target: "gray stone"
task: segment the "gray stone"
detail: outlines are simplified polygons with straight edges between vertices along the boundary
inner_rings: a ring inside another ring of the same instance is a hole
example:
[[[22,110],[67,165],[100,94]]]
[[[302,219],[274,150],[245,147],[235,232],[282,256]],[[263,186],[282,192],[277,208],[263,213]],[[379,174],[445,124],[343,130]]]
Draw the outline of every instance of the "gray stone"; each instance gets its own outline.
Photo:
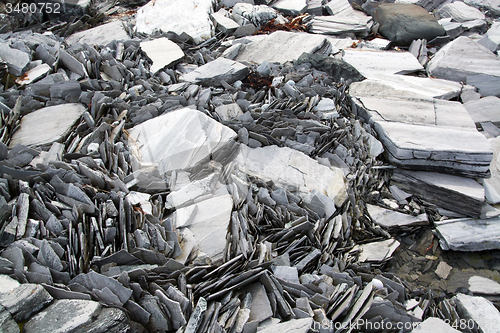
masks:
[[[240,27],[240,25],[230,18],[224,14],[228,12],[224,10],[219,10],[218,12],[211,14],[211,17],[218,30],[224,33],[232,34],[233,33]]]
[[[497,45],[497,50],[500,44],[500,21],[496,21],[495,23],[494,21],[490,28],[487,32],[486,35],[489,39]]]
[[[88,77],[88,74],[86,69],[84,65],[78,60],[70,54],[65,50],[60,48],[59,53],[59,58],[61,63],[67,68],[74,73],[78,74],[82,77]]]
[[[468,281],[469,285],[469,289],[473,294],[492,295],[500,295],[500,284],[493,280],[480,276],[471,276]]]
[[[424,69],[417,59],[409,52],[382,51],[355,49],[345,49],[343,59],[345,61],[354,67],[363,75],[368,78],[377,77],[380,73],[389,74],[408,74],[422,70]]]
[[[12,317],[8,311],[6,311],[4,307],[0,306],[0,331],[6,333],[16,333],[20,332],[20,329],[18,324],[14,321]]]
[[[489,96],[478,100],[469,102],[464,105],[464,106],[476,124],[483,122],[491,122],[496,125],[500,125],[500,98],[493,96]]]
[[[213,25],[208,14],[212,11],[212,4],[210,1],[180,0],[157,0],[149,2],[137,10],[136,19],[136,28],[139,33],[151,34],[156,30],[161,30],[165,32],[171,31],[180,35],[184,33],[188,35],[197,43],[207,40],[213,36]]]
[[[500,97],[500,77],[487,74],[479,74],[477,75],[473,75],[467,76],[466,81],[467,84],[476,87],[481,96],[496,96]]]
[[[393,252],[398,248],[400,244],[397,240],[393,239],[389,239],[377,242],[373,242],[365,244],[359,246],[361,253],[359,257],[359,262],[380,262],[385,260],[391,257]]]
[[[368,214],[369,212],[370,216],[375,223],[386,228],[398,227],[409,226],[428,225],[427,217],[426,213],[415,216],[405,214],[373,205],[367,203]]]
[[[431,40],[438,36],[445,35],[445,30],[437,21],[435,17],[431,15],[428,11],[417,5],[401,3],[381,3],[372,14],[375,21],[381,25],[378,30],[381,35],[390,40],[397,45],[410,45],[414,39],[422,39]]]
[[[207,309],[207,301],[202,297],[200,297],[194,310],[193,311],[185,328],[184,333],[195,333],[199,327],[202,321],[204,315]]]
[[[461,1],[457,1],[451,3],[445,4],[438,9],[437,11],[440,17],[443,18],[451,17],[455,22],[463,22],[477,20],[485,20],[485,15],[478,9],[468,5]]]
[[[172,328],[168,321],[165,314],[164,314],[159,305],[157,298],[150,295],[147,295],[142,298],[138,302],[141,307],[151,314],[147,327],[149,331],[162,332],[168,331]]]
[[[221,119],[225,121],[233,119],[243,114],[243,112],[240,107],[237,103],[230,103],[232,104],[227,104],[219,106],[215,108],[215,112],[218,114]]]
[[[91,300],[91,296],[88,294],[68,290],[56,287],[51,285],[45,284],[43,284],[43,286],[51,296],[55,299],[72,299]]]
[[[328,55],[332,48],[330,42],[323,36],[318,36],[304,33],[281,31],[276,31],[249,44],[244,45],[234,60],[243,61],[259,64],[266,60],[271,63],[277,62],[282,63],[289,61],[293,61],[297,59],[304,53],[320,53]]]
[[[169,315],[172,326],[174,330],[176,330],[183,326],[187,323],[184,316],[183,312],[179,303],[170,299],[164,295],[164,293],[159,290],[156,290],[155,294],[158,298],[160,302],[164,304],[168,310]]]
[[[200,84],[204,86],[221,86],[221,82],[222,80],[230,84],[234,83],[236,81],[244,79],[249,73],[249,68],[242,63],[224,58],[220,57],[180,77],[180,81],[184,81],[197,84]]]
[[[360,37],[365,37],[368,33],[370,29],[370,23],[371,17],[360,11],[355,10],[345,1],[333,1],[332,4],[327,4],[326,8],[331,14],[331,16],[316,16],[307,23],[309,33],[328,35],[342,35],[352,33]]]
[[[101,308],[100,304],[98,302],[82,300],[56,300],[54,303],[38,314],[29,319],[24,325],[23,331],[27,333],[53,333],[72,332],[84,326],[89,325],[95,316],[97,316]]]
[[[421,323],[416,326],[410,333],[424,333],[431,332],[452,333],[458,333],[461,332],[453,328],[443,320],[435,317],[429,317]]]
[[[120,333],[129,331],[130,328],[129,321],[126,314],[122,310],[115,308],[103,308],[99,314],[96,319],[89,324],[85,324],[81,325],[75,330],[72,332],[79,333]]]
[[[500,1],[498,0],[465,0],[464,2],[472,6],[483,9],[490,12],[493,16],[500,16]]]
[[[23,76],[19,77],[16,79],[16,83],[20,85],[27,85],[40,79],[46,75],[50,72],[51,68],[49,65],[45,64],[41,64],[25,72]]]
[[[131,300],[124,304],[124,307],[127,309],[131,316],[131,319],[140,323],[145,326],[147,325],[151,316],[151,314],[142,307],[136,303]]]
[[[305,0],[278,0],[271,5],[271,7],[279,11],[285,15],[290,16],[298,16],[299,14],[303,14],[306,11],[307,7],[307,1]]]
[[[161,174],[170,170],[181,169],[192,167],[233,140],[237,135],[234,131],[200,112],[189,108],[186,108],[170,112],[140,124],[129,130],[129,145],[132,157],[137,160],[132,164],[133,170],[145,170],[150,171],[157,169]],[[164,142],[170,142],[166,146]]]
[[[247,287],[252,296],[252,304],[250,310],[249,322],[256,321],[261,322],[273,316],[273,312],[266,291],[265,287],[260,283],[255,283]]]
[[[428,74],[434,77],[441,78],[454,81],[463,82],[467,80],[467,84],[474,84],[468,81],[468,77],[479,75],[485,76],[495,80],[500,80],[500,60],[489,50],[483,46],[476,43],[468,37],[460,37],[446,45],[438,51],[427,65]]]
[[[0,294],[0,303],[12,316],[18,323],[26,320],[34,314],[44,308],[47,304],[51,302],[53,298],[50,295],[42,286],[34,284],[22,284],[15,289],[8,293],[4,293]]]
[[[326,72],[330,75],[335,82],[339,82],[341,78],[347,81],[356,82],[364,80],[364,76],[359,73],[358,70],[348,63],[340,59],[337,59],[323,54],[319,54],[303,53],[297,60],[295,63],[299,65],[303,63],[310,63],[312,67],[318,70]]]
[[[474,320],[478,325],[479,330],[483,332],[497,332],[500,325],[500,313],[490,301],[482,297],[470,296],[460,293],[452,298],[456,303],[457,311],[461,318]]]
[[[0,59],[8,65],[8,69],[9,73],[15,76],[21,76],[25,71],[30,61],[30,58],[28,54],[15,48],[12,48],[4,42],[0,42]]]
[[[130,39],[130,38],[121,20],[117,20],[86,30],[79,32],[73,34],[67,37],[65,41],[67,45],[72,45],[77,43],[86,44],[90,46],[99,45],[106,45],[115,40],[118,41],[125,41]]]
[[[313,318],[305,318],[303,319],[292,319],[288,321],[270,325],[259,331],[259,333],[269,333],[284,332],[303,333],[307,333],[311,327],[313,323]]]
[[[1,274],[0,275],[0,294],[6,293],[10,293],[20,285],[20,283],[7,275]]]
[[[299,284],[300,283],[298,275],[298,271],[296,267],[279,266],[275,266],[273,270],[274,275],[278,278],[287,282]]]
[[[234,5],[232,12],[232,17],[234,21],[243,26],[249,24],[251,24],[257,27],[265,24],[271,20],[278,18],[278,12],[272,8],[265,5],[259,5],[255,6],[251,4],[247,3],[241,3],[241,2]]]
[[[72,126],[80,117],[86,111],[82,104],[62,104],[55,106],[49,106],[38,110],[22,117],[21,122],[20,129],[14,133],[10,142],[10,147],[14,147],[16,144],[31,145],[42,145],[54,142],[59,140],[70,130]]]
[[[126,288],[114,279],[95,272],[91,270],[88,274],[82,273],[77,276],[70,281],[70,283],[77,283],[85,287],[88,291],[92,291],[94,289],[103,290],[101,289],[107,288],[115,295],[117,296],[119,300],[122,305],[129,299],[132,294],[132,290]]]
[[[496,249],[500,249],[500,217],[494,217],[487,219],[475,219],[471,218],[459,219],[453,219],[437,222],[435,222],[436,230],[440,240],[440,245],[444,250],[465,251],[478,251]]]
[[[175,43],[164,37],[156,39],[149,41],[141,42],[140,47],[153,62],[150,69],[152,75],[165,67],[170,65],[184,57],[184,53],[180,47]]]

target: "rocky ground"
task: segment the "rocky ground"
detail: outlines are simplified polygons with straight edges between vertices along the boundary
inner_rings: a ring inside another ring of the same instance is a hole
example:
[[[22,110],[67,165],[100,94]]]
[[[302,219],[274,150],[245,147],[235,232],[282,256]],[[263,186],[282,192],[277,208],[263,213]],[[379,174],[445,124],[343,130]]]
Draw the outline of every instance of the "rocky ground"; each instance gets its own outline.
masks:
[[[40,2],[8,0],[0,5],[0,326],[0,332],[233,332],[499,332],[500,322],[500,241],[500,159],[500,98],[500,4],[499,0],[434,1],[250,0],[56,1]]]

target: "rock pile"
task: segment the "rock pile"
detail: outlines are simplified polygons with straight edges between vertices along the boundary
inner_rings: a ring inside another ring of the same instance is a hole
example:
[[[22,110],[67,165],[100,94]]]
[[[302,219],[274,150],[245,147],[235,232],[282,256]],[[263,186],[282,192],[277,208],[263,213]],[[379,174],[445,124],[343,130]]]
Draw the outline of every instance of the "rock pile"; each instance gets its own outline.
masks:
[[[499,204],[498,129],[498,28],[494,3],[387,3],[352,1],[177,1],[157,0],[146,3],[79,2],[61,7],[62,16],[24,15],[13,2],[1,8],[11,11],[2,28],[0,55],[2,61],[0,159],[0,326],[2,332],[268,332],[426,331],[426,327],[493,332],[500,317],[495,307],[500,289],[492,279],[472,273],[465,288],[450,291],[445,284],[453,268],[443,260],[437,264],[440,251],[478,251],[499,249],[499,211],[491,205]],[[434,266],[439,287],[411,285]],[[422,269],[408,267],[412,255],[427,262]],[[489,309],[487,322],[480,309]]]

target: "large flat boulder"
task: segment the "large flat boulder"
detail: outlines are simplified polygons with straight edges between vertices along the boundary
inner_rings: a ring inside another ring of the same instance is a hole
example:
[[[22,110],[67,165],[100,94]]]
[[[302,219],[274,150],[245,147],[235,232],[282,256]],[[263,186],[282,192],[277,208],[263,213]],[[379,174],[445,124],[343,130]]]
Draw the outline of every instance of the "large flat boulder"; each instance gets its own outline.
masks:
[[[83,105],[75,103],[70,103],[46,107],[25,115],[21,120],[20,129],[14,133],[10,142],[10,147],[14,147],[16,144],[31,145],[35,146],[47,144],[57,141],[64,137],[75,123],[86,110]]]
[[[379,33],[386,38],[390,40],[397,45],[410,45],[413,40],[422,39],[431,40],[438,36],[444,35],[446,30],[439,24],[436,18],[423,8],[415,4],[397,3],[381,3],[372,14],[375,21],[380,24]]]
[[[430,76],[460,82],[466,82],[477,87],[475,81],[471,81],[467,78],[480,75],[485,79],[490,79],[496,82],[500,82],[500,59],[487,48],[475,42],[470,38],[462,36],[449,43],[439,50],[427,65],[427,70]]]
[[[67,45],[72,45],[76,43],[87,44],[91,46],[98,45],[105,45],[109,44],[113,40],[121,41],[130,39],[130,37],[125,29],[122,20],[116,20],[111,22],[83,31],[75,33],[69,36],[65,41]]]
[[[172,170],[192,167],[211,154],[224,146],[237,136],[234,131],[211,118],[199,111],[188,108],[182,108],[165,114],[140,124],[129,130],[129,146],[135,162],[133,166],[134,170],[151,170],[158,169],[160,174]]]
[[[452,219],[443,221],[435,222],[436,230],[440,241],[440,245],[443,250],[464,251],[471,252],[498,249],[500,249],[500,217],[493,217],[495,218],[483,219],[468,218],[460,219]]]

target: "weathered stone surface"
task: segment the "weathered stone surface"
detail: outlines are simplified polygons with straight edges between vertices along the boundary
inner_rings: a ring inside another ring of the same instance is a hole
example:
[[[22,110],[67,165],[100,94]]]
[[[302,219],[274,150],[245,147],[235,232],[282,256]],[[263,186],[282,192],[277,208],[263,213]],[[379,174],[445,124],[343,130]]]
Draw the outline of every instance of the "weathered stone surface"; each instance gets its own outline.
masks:
[[[0,294],[0,303],[12,316],[17,322],[25,321],[35,313],[44,308],[47,304],[51,302],[53,298],[50,295],[42,286],[34,284],[22,284],[15,289],[7,293]]]
[[[315,190],[333,199],[336,206],[340,206],[346,198],[346,189],[343,174],[341,170],[337,168],[329,168],[318,163],[306,155],[298,151],[285,147],[270,146],[253,149],[241,144],[239,155],[236,160],[239,164],[241,170],[266,181],[271,180],[276,184],[292,191],[296,191],[305,197],[311,190]]]
[[[469,288],[470,291],[475,294],[492,295],[500,295],[500,284],[493,280],[484,277],[478,276],[471,276],[468,281],[470,287]]]
[[[174,213],[173,220],[177,228],[188,228],[194,235],[199,250],[205,253],[215,262],[222,259],[222,255],[226,244],[225,238],[230,220],[233,203],[233,199],[229,194],[208,199],[187,207],[181,208]],[[190,249],[183,248],[182,258],[186,258],[189,255]]]
[[[493,332],[498,331],[498,327],[500,327],[500,313],[490,301],[482,297],[472,296],[459,293],[453,298],[457,305],[457,312],[462,318],[469,319],[473,319],[478,324],[479,328],[482,332]]]
[[[452,333],[456,333],[461,332],[453,328],[449,325],[443,320],[438,318],[433,317],[429,317],[421,323],[414,329],[410,332],[412,333],[416,333],[423,332],[421,333],[431,332]]]
[[[427,217],[426,214],[421,214],[417,216],[413,216],[394,211],[377,206],[369,204],[367,205],[368,212],[375,223],[381,226],[388,228],[401,226],[407,226],[428,225]]]
[[[458,129],[450,127],[434,127],[400,123],[383,121],[377,121],[374,126],[379,136],[380,141],[384,144],[389,160],[398,165],[423,170],[438,170],[452,172],[462,175],[472,177],[488,174],[489,167],[493,154],[490,144],[482,134],[476,131]]]
[[[163,115],[147,121],[129,130],[130,136],[129,143],[132,154],[137,161],[132,167],[136,170],[152,170],[157,169],[161,174],[170,170],[189,168],[193,166],[228,143],[238,135],[234,131],[200,112],[189,108],[184,108]]]
[[[296,16],[305,12],[307,8],[307,1],[305,0],[279,0],[272,4],[272,7],[281,12],[285,15],[290,16]]]
[[[156,30],[161,30],[165,32],[171,31],[180,35],[184,33],[188,34],[197,44],[212,37],[213,35],[213,24],[210,19],[209,13],[211,12],[212,5],[212,1],[208,0],[154,0],[139,8],[136,15],[136,27],[137,31],[142,33],[151,34]]]
[[[279,18],[278,12],[274,9],[265,5],[254,5],[250,3],[245,3],[248,1],[242,1],[235,4],[232,10],[232,19],[242,26],[246,25],[251,24],[257,27],[265,24],[271,20]]]
[[[303,319],[292,319],[288,321],[270,325],[259,331],[261,333],[289,332],[298,333],[304,333],[308,332],[311,327],[313,323],[313,318],[305,318]]]
[[[472,101],[464,104],[464,106],[476,124],[484,122],[491,122],[496,125],[500,125],[500,98],[493,96],[489,96],[483,98],[476,101]]]
[[[224,14],[228,11],[220,10],[218,12],[211,14],[211,17],[217,29],[222,32],[230,34],[236,31],[236,30],[240,25],[230,18]]]
[[[418,99],[425,98],[435,98],[447,100],[456,97],[461,93],[462,87],[461,83],[440,79],[428,78],[400,75],[394,75],[381,73],[376,76],[371,76],[369,79],[359,82],[352,83],[349,87],[349,92],[351,96],[359,97],[368,96],[380,98],[392,97]]]
[[[441,248],[445,250],[450,249],[456,251],[478,251],[496,249],[500,249],[500,218],[495,217],[488,219],[474,219],[470,218],[462,219],[452,219],[439,222],[435,222],[437,232],[440,239]]]
[[[90,46],[99,45],[108,45],[112,40],[121,41],[129,40],[130,38],[121,20],[116,20],[84,31],[75,33],[66,38],[66,45],[72,45],[76,43],[87,44]]]
[[[306,63],[310,63],[312,67],[318,70],[326,72],[331,75],[333,80],[339,82],[342,78],[347,81],[356,82],[364,80],[364,76],[359,73],[356,68],[351,65],[343,60],[334,58],[323,54],[317,54],[303,53],[297,60],[295,63],[298,64]]]
[[[500,1],[498,0],[464,0],[465,3],[475,7],[490,11],[491,14],[495,16],[500,16]]]
[[[4,306],[0,306],[0,331],[6,333],[16,333],[20,332],[20,330],[19,326],[13,319],[9,312],[5,310]]]
[[[20,85],[26,85],[36,81],[41,78],[43,77],[50,72],[51,68],[49,65],[45,64],[41,64],[29,70],[22,76],[16,79],[16,83]]]
[[[439,50],[427,65],[427,70],[430,76],[460,82],[464,82],[467,80],[467,84],[471,84],[477,86],[468,81],[468,77],[478,75],[482,75],[498,81],[500,77],[500,60],[489,50],[483,46],[476,43],[468,37],[460,37],[449,43]]]
[[[422,39],[431,40],[438,36],[445,35],[444,29],[428,11],[417,5],[412,4],[396,3],[387,4],[382,2],[372,14],[375,21],[380,24],[379,33],[386,38],[390,40],[397,45],[410,45],[413,40],[418,39]]]
[[[89,292],[95,289],[102,290],[106,288],[111,292],[118,297],[119,301],[122,306],[130,298],[132,294],[132,290],[126,288],[116,280],[93,271],[90,271],[88,274],[82,273],[77,276],[70,281],[70,283],[77,283],[85,287]]]
[[[276,31],[263,38],[249,44],[244,45],[234,60],[250,62],[260,65],[263,61],[283,63],[287,61],[293,61],[299,58],[304,52],[313,54],[319,52],[329,54],[331,49],[331,45],[325,37],[303,33],[280,31]]]
[[[14,147],[16,144],[31,145],[41,145],[51,143],[60,139],[69,131],[71,127],[86,110],[81,104],[61,104],[63,105],[51,106],[40,109],[24,116],[21,121],[21,126],[19,130],[15,132],[10,142],[10,147]]]
[[[314,16],[312,20],[308,24],[308,31],[311,33],[327,35],[342,35],[348,33],[353,33],[360,37],[363,37],[367,35],[369,31],[369,22],[371,18],[363,12],[355,10],[349,5],[340,11],[331,16]],[[328,6],[327,9],[331,8],[333,6]]]
[[[221,57],[208,63],[181,77],[179,80],[199,84],[206,86],[219,86],[221,85],[220,81],[223,80],[231,85],[235,81],[244,79],[249,73],[249,68],[242,63],[224,58]]]
[[[441,18],[445,18],[450,17],[456,22],[463,22],[475,20],[485,20],[485,15],[478,9],[468,5],[461,1],[457,1],[450,3],[446,4],[441,7],[437,11]]]
[[[393,239],[389,239],[382,241],[369,243],[359,246],[361,253],[359,257],[359,262],[380,262],[387,259],[391,257],[392,253],[398,248],[400,244],[397,240]]]
[[[10,276],[2,274],[0,276],[0,294],[3,293],[10,293],[20,285],[18,281],[13,279]]]
[[[249,286],[248,289],[252,296],[252,304],[250,310],[249,322],[255,321],[260,322],[269,318],[273,315],[273,312],[264,286],[260,283],[256,283]]]
[[[184,53],[180,47],[175,43],[164,37],[156,39],[149,41],[141,42],[140,47],[153,62],[151,66],[150,71],[154,74],[159,70],[165,67],[170,65],[176,61],[184,57]]]
[[[97,316],[102,306],[98,302],[82,300],[56,300],[53,304],[38,314],[28,320],[24,325],[24,332],[29,333],[55,333],[72,332],[83,326],[89,325],[94,317]]]
[[[230,103],[232,104],[227,104],[216,107],[215,110],[221,119],[226,121],[232,119],[234,119],[243,114],[243,112],[239,105],[236,103]]]
[[[361,74],[368,78],[377,77],[379,73],[390,74],[407,74],[419,71],[423,69],[422,65],[418,61],[411,53],[407,52],[381,51],[346,49],[344,52],[343,60],[355,67]]]
[[[15,76],[21,76],[25,71],[30,61],[30,57],[27,53],[17,49],[11,47],[2,41],[0,44],[0,60],[4,62],[8,65],[8,69],[9,73]]]
[[[122,310],[115,308],[105,308],[101,310],[101,311],[95,320],[94,320],[89,324],[82,324],[73,332],[78,333],[117,333],[126,332],[130,329],[129,322],[126,314]]]

